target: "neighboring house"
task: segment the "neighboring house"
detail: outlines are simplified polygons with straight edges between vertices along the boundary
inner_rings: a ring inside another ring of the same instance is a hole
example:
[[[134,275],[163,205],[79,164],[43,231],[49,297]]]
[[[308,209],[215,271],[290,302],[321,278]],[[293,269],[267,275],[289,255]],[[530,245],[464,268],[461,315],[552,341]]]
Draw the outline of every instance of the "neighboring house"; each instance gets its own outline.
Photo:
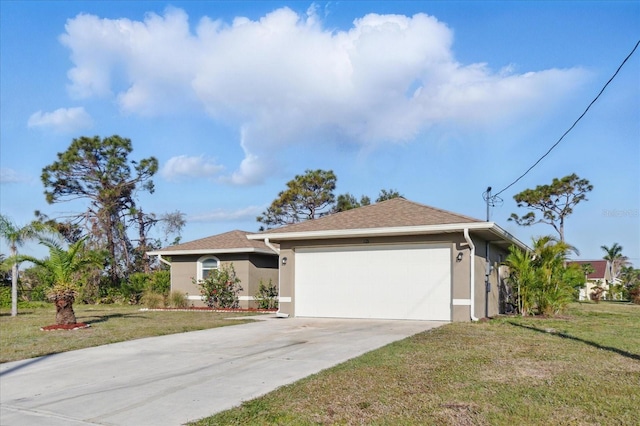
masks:
[[[465,321],[494,316],[504,311],[505,288],[498,275],[500,263],[507,257],[509,245],[514,244],[524,250],[529,248],[491,221],[487,222],[409,201],[400,197],[386,201],[251,235],[249,239],[256,241],[262,240],[267,245],[279,244],[280,282],[279,316]]]
[[[233,264],[237,276],[240,280],[240,285],[243,289],[239,297],[241,308],[255,308],[254,297],[262,280],[267,285],[270,279],[277,286],[278,274],[278,255],[262,241],[250,240],[246,238],[250,232],[235,230],[229,232],[192,241],[149,252],[149,256],[156,256],[171,267],[171,290],[184,292],[193,306],[205,306],[200,294],[199,286],[192,281],[205,279],[211,270],[219,268],[223,265]]]
[[[590,264],[594,271],[586,275],[585,280],[586,278],[585,286],[579,290],[579,300],[590,300],[590,296],[593,288],[599,285],[603,286],[605,290],[603,294],[603,298],[607,299],[608,295],[609,286],[612,282],[611,263],[607,260],[586,260],[582,261],[572,261],[567,264],[576,264],[582,267],[588,264]]]

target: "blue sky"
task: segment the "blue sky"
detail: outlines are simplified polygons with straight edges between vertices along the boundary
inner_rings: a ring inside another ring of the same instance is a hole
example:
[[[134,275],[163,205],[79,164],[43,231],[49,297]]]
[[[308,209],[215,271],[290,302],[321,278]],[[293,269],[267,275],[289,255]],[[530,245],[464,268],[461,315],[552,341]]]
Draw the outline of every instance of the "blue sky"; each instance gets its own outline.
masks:
[[[489,185],[499,192],[531,166],[576,120],[640,39],[640,3],[636,1],[508,2],[250,2],[0,1],[0,210],[19,224],[27,224],[37,209],[55,218],[84,208],[81,203],[46,205],[39,175],[75,137],[116,134],[133,140],[133,160],[155,155],[160,164],[153,195],[141,195],[140,206],[158,214],[179,210],[187,215],[183,242],[235,229],[258,230],[256,218],[295,175],[310,169],[334,170],[338,178],[337,194],[369,195],[373,200],[381,189],[396,189],[410,200],[484,219],[486,209],[482,194]],[[534,236],[554,233],[547,224],[524,228],[506,220],[512,212],[526,213],[514,205],[513,194],[575,172],[595,187],[566,223],[566,239],[580,249],[582,260],[602,257],[601,245],[621,244],[637,268],[640,264],[640,52],[635,53],[586,116],[553,152],[520,181],[501,194],[503,204],[491,209],[491,219],[526,243]]]

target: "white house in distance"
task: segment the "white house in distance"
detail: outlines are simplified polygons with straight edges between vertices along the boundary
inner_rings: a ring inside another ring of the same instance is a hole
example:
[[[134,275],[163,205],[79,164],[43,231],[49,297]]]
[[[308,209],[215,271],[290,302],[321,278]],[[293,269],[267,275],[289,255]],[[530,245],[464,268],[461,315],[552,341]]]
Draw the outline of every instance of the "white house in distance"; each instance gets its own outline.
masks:
[[[609,286],[613,281],[611,264],[609,260],[590,260],[572,261],[568,264],[576,264],[582,267],[590,264],[594,271],[586,275],[586,282],[584,287],[580,289],[579,300],[590,300],[590,295],[594,287],[601,285],[605,290],[603,294],[605,299],[608,297]]]

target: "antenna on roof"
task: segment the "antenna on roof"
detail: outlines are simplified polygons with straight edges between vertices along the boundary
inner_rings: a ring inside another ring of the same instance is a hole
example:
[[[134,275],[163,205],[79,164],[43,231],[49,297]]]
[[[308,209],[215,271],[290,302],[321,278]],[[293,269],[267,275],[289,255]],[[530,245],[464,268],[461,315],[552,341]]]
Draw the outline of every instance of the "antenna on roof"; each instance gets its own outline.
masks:
[[[490,220],[490,207],[502,206],[504,200],[497,195],[491,195],[492,188],[490,185],[483,194],[483,198],[486,203],[486,221],[489,222]]]

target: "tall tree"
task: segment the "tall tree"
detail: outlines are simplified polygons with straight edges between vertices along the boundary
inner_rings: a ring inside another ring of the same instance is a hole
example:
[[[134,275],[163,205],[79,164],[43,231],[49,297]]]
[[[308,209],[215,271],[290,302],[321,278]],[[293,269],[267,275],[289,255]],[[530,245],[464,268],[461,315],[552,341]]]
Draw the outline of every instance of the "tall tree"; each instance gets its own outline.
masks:
[[[41,223],[35,222],[22,226],[17,225],[5,215],[0,215],[0,234],[6,241],[9,246],[11,258],[7,259],[11,265],[11,276],[12,280],[11,293],[12,302],[11,309],[11,316],[17,316],[17,298],[18,276],[18,269],[19,261],[17,260],[18,252],[18,248],[22,246],[26,241],[36,238],[44,228]]]
[[[132,249],[127,233],[127,215],[137,211],[135,199],[136,191],[143,190],[153,194],[154,188],[152,177],[158,170],[158,160],[153,157],[146,158],[138,162],[128,159],[133,149],[129,139],[115,135],[106,138],[94,137],[81,137],[73,140],[67,151],[58,154],[58,160],[43,169],[41,178],[45,188],[45,194],[48,204],[79,199],[89,200],[89,206],[86,212],[77,215],[77,219],[84,221],[94,238],[105,241],[109,255],[108,270],[112,284],[116,285],[126,274],[131,262],[129,254]]]
[[[338,196],[336,200],[335,207],[333,208],[333,212],[340,212],[372,204],[370,198],[364,195],[359,200],[353,195],[349,193],[345,193]]]
[[[623,268],[630,264],[629,263],[628,257],[622,254],[623,247],[618,244],[619,243],[615,243],[610,247],[605,246],[607,245],[602,245],[601,248],[605,253],[602,259],[608,260],[611,265],[611,270],[612,278],[619,278],[621,272]]]
[[[340,212],[364,206],[371,205],[371,198],[363,194],[359,200],[353,195],[349,193],[345,193],[338,196],[332,212]],[[404,196],[397,191],[398,190],[391,189],[381,189],[375,202],[376,203]]]
[[[376,203],[396,198],[400,198],[404,196],[397,191],[398,190],[392,189],[381,189],[379,193],[377,200],[376,198]]]
[[[337,178],[331,170],[327,171],[318,169],[319,170],[306,170],[305,175],[297,175],[291,181],[287,182],[287,189],[279,193],[277,197],[263,214],[257,217],[257,221],[263,223],[268,229],[274,227],[317,218],[331,212],[331,208],[335,200],[334,192]]]
[[[551,225],[558,233],[561,241],[565,241],[564,228],[566,217],[573,213],[573,209],[579,202],[587,200],[586,194],[594,189],[588,180],[579,178],[575,173],[559,179],[555,177],[550,185],[540,185],[533,189],[527,189],[515,195],[514,198],[518,207],[525,207],[532,210],[520,218],[516,213],[512,213],[509,219],[523,226],[529,226],[539,223],[545,223]],[[543,217],[537,218],[534,211],[539,211]]]

